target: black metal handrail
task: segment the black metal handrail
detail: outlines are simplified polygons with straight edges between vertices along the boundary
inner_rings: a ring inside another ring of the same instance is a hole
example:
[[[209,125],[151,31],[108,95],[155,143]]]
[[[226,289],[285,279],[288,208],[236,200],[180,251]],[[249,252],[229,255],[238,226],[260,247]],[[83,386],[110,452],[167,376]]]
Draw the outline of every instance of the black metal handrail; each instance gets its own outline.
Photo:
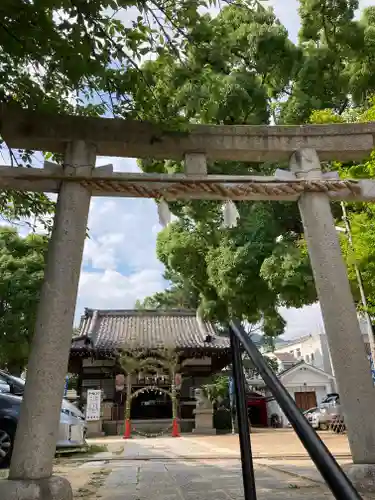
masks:
[[[233,361],[233,365],[238,365],[239,344],[241,344],[258,370],[265,383],[270,390],[293,427],[299,438],[336,499],[343,500],[361,500],[361,497],[316,432],[301,413],[293,399],[273,371],[265,361],[261,353],[238,321],[230,321],[230,327]],[[250,450],[250,460],[247,453],[243,454],[241,445],[241,453],[243,465],[245,500],[255,500],[255,485],[250,483],[254,481],[252,470],[252,459]],[[240,442],[244,443],[249,436],[248,422],[243,422],[243,417],[239,422]],[[237,375],[236,385],[237,400],[241,403],[241,381],[238,376],[239,366],[234,366],[233,373]],[[245,408],[238,408],[238,412],[243,412]],[[236,343],[233,338],[238,339]],[[247,476],[245,473],[247,468]]]

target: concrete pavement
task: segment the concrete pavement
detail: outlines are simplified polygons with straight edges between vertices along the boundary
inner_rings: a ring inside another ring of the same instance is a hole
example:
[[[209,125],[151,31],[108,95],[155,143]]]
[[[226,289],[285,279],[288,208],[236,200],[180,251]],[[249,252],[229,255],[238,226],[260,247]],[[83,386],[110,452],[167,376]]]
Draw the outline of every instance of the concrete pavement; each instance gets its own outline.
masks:
[[[96,441],[105,442],[109,448],[108,452],[97,454],[92,461],[77,464],[78,469],[83,473],[95,471],[103,479],[94,496],[88,496],[86,500],[92,500],[99,497],[103,500],[193,500],[243,500],[242,477],[238,446],[238,436],[214,436],[206,437],[184,436],[180,438],[143,438],[126,441],[119,438],[104,438]],[[275,444],[272,459],[271,450],[257,445],[255,464],[256,486],[258,500],[277,500],[281,499],[300,500],[320,500],[333,498],[320,477],[314,466],[303,451],[293,446],[286,446],[291,440],[292,433],[278,433],[269,434]],[[334,442],[335,448],[345,455],[345,443],[342,439]],[[294,457],[288,456],[288,452],[293,453]],[[343,463],[350,458],[342,458]],[[367,495],[367,499],[375,498]],[[265,441],[272,442],[267,437]],[[280,440],[275,439],[280,435]]]
[[[175,461],[165,462],[161,461],[117,462],[118,466],[111,464],[112,470],[106,479],[103,485],[97,492],[97,496],[105,500],[219,500],[243,500],[244,496],[242,487],[241,466],[238,460],[206,460],[193,462]],[[259,500],[279,500],[287,498],[291,500],[325,500],[333,498],[325,488],[312,482],[258,466],[255,467],[257,496]]]

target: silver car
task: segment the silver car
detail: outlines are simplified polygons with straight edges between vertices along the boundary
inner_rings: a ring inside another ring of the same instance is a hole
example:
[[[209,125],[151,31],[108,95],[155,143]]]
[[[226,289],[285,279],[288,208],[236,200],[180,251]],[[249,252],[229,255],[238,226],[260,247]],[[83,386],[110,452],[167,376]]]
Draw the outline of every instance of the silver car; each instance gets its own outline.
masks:
[[[319,409],[316,407],[314,407],[307,410],[301,412],[308,421],[313,428],[317,429],[318,427],[317,421],[316,418],[316,413]],[[288,421],[287,427],[292,427],[291,423],[289,422]]]
[[[57,448],[72,448],[77,447],[79,448],[85,446],[86,442],[86,437],[87,427],[84,414],[73,404],[64,399],[62,403],[59,428],[59,435],[57,443]]]
[[[25,382],[21,379],[5,374],[8,383],[4,383],[4,373],[0,373],[0,466],[5,466],[9,464],[12,452],[15,435],[19,417],[22,400],[22,395]],[[58,440],[55,446],[59,449],[66,448],[82,448],[86,443],[86,432],[87,428],[85,418],[83,414],[75,405],[64,399],[61,406]]]
[[[332,423],[338,419],[343,419],[343,410],[340,401],[339,394],[335,393],[326,395],[328,396],[323,399],[318,410],[315,415],[319,430],[327,430],[331,427]]]

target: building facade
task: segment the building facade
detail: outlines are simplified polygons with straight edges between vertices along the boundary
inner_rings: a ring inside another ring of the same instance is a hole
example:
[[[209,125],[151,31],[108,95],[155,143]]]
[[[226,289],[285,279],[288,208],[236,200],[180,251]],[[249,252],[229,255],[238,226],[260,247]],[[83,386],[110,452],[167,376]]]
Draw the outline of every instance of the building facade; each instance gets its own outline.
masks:
[[[332,375],[333,373],[333,368],[329,349],[326,334],[318,333],[304,336],[282,344],[280,346],[276,344],[274,355],[281,360],[288,354],[293,361],[294,359],[294,364],[302,361],[328,373]],[[285,369],[289,367],[283,365],[281,369]]]
[[[131,400],[130,417],[134,431],[153,433],[161,432],[168,427],[172,418],[172,402],[171,395],[172,381],[176,389],[177,407],[179,423],[182,431],[193,431],[196,427],[196,407],[195,390],[205,384],[213,373],[218,372],[230,363],[229,341],[226,336],[220,336],[212,324],[201,320],[195,311],[93,310],[87,308],[81,320],[79,336],[72,340],[69,364],[69,371],[78,375],[77,393],[84,410],[89,389],[102,390],[101,420],[91,424],[91,433],[119,434],[123,431],[126,403],[130,391]],[[146,360],[151,356],[155,357],[167,350],[176,352],[177,360],[176,379],[171,381],[171,375],[161,361],[159,367],[150,368],[145,365],[134,366],[132,373],[127,373],[120,361],[124,353],[131,358],[132,354],[139,360]]]
[[[316,333],[307,335],[279,344],[276,343],[276,346],[273,354],[282,361],[282,357],[288,356],[296,362],[304,361],[309,364],[334,376],[334,370],[326,334],[324,333]],[[370,349],[368,335],[366,329],[366,323],[360,318],[359,318],[365,350],[368,356],[370,355]],[[282,364],[281,369],[288,368]]]
[[[279,368],[278,373],[280,379],[301,410],[306,410],[320,405],[323,399],[330,393],[339,392],[334,375],[334,370],[326,335],[322,332],[303,336],[290,341],[277,344],[273,353],[265,354],[277,360]],[[288,425],[288,420],[268,390],[264,386],[264,394],[268,396],[267,408],[269,417],[276,415],[283,426]],[[359,318],[363,336],[364,348],[369,356],[370,350],[365,322]]]

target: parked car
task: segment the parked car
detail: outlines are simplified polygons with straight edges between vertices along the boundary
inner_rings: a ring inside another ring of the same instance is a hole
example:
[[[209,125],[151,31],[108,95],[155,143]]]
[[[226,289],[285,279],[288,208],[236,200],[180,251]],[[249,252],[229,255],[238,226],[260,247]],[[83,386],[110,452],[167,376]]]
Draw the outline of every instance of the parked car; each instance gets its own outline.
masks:
[[[302,411],[302,413],[312,426],[313,428],[317,428],[316,425],[315,413],[319,410],[316,406],[305,411]],[[287,427],[292,427],[291,423],[289,422],[288,421]]]
[[[304,412],[303,413],[303,414],[313,428],[316,429],[318,428],[318,424],[317,420],[316,415],[319,409],[320,408],[314,407]]]
[[[315,417],[317,421],[317,428],[321,430],[328,430],[332,426],[332,422],[338,419],[343,418],[341,405],[335,405],[337,406],[324,407],[320,407],[318,411],[316,412]]]
[[[342,407],[340,401],[339,394],[335,393],[327,395],[322,401],[317,412],[316,411],[315,417],[317,421],[318,428],[321,430],[327,430],[331,427],[333,422],[336,421],[343,420],[343,414]]]
[[[321,402],[320,407],[334,406],[338,404],[340,404],[340,398],[338,393],[329,393],[323,398]]]
[[[0,372],[0,466],[4,467],[9,464],[12,452],[15,435],[19,417],[23,391],[25,382],[4,372]],[[86,442],[86,431],[87,429],[84,414],[69,401],[63,400],[61,409],[58,440],[56,446],[58,448],[80,448],[84,446]],[[10,383],[4,383],[5,378]]]
[[[321,430],[327,430],[332,427],[333,422],[337,423],[343,421],[343,414],[338,393],[330,393],[323,398],[319,407],[315,407],[303,412],[303,414],[307,419],[313,428]],[[290,423],[288,423],[288,427],[292,427]]]

